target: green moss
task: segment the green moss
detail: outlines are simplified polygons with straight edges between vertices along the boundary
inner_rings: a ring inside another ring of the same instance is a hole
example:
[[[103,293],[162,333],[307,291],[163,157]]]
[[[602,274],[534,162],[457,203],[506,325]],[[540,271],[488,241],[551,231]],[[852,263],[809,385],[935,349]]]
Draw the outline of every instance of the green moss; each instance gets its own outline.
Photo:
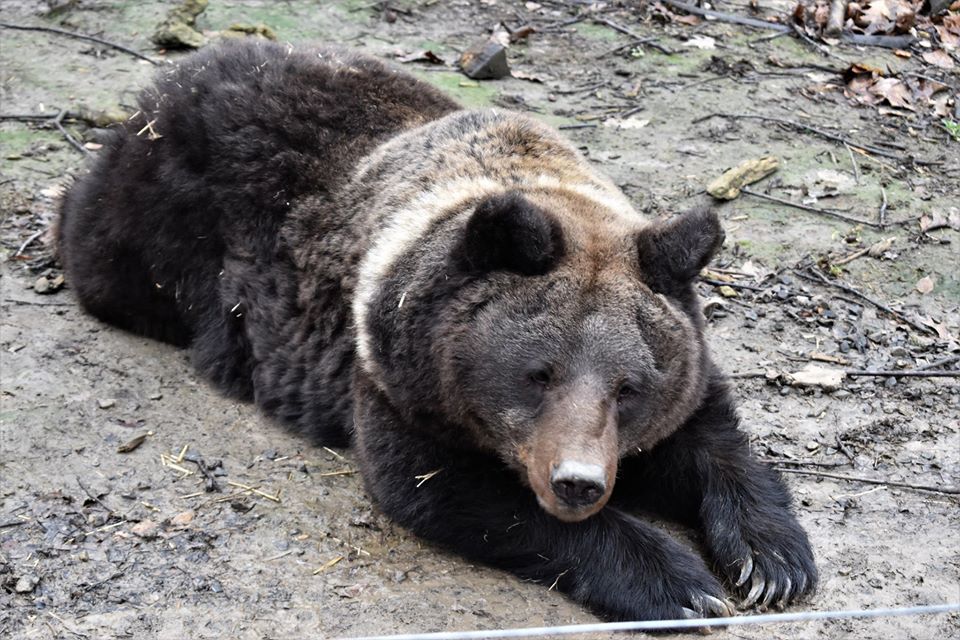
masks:
[[[471,80],[459,73],[445,71],[433,72],[416,69],[411,69],[414,75],[440,89],[468,108],[489,107],[498,92],[492,83]]]
[[[58,141],[62,141],[60,134],[56,132],[29,128],[25,126],[12,127],[16,125],[7,125],[11,128],[0,129],[0,157],[5,159],[11,156],[18,156],[35,144]]]
[[[587,39],[613,42],[620,39],[624,40],[624,44],[626,44],[626,40],[629,36],[620,33],[609,27],[602,25],[585,22],[576,25],[576,32]]]

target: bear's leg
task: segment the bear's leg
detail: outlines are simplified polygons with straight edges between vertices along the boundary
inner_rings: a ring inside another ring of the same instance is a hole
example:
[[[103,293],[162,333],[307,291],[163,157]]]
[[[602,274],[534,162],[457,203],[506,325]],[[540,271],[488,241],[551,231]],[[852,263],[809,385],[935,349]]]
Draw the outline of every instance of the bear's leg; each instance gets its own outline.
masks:
[[[380,508],[394,520],[424,538],[440,544],[471,559],[509,570],[522,578],[557,589],[601,615],[614,619],[675,619],[703,615],[727,615],[731,612],[719,583],[699,557],[648,524],[619,510],[607,508],[591,518],[575,523],[561,522],[540,508],[532,491],[521,484],[516,474],[491,455],[444,446],[422,425],[405,424],[385,398],[358,374],[355,386],[357,449],[365,482]]]
[[[776,471],[756,460],[750,453],[747,438],[738,428],[739,421],[726,384],[718,375],[713,375],[705,400],[698,411],[681,429],[649,453],[623,461],[614,498],[697,523],[702,530],[704,541],[718,572],[743,599],[743,606],[775,604],[781,606],[814,590],[818,576],[808,538],[792,513],[790,494]]]
[[[184,347],[190,342],[190,330],[184,322],[177,308],[175,288],[180,284],[172,284],[165,289],[152,280],[141,256],[135,252],[109,246],[101,246],[85,251],[71,247],[68,276],[70,285],[74,288],[81,303],[88,312],[102,320],[128,331]],[[91,242],[84,238],[84,244]]]

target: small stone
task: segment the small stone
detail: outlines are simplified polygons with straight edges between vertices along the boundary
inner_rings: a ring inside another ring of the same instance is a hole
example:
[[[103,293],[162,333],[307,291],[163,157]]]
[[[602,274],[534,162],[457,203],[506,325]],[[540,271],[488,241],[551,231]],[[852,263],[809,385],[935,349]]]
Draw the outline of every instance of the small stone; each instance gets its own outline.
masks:
[[[819,443],[815,441],[810,441],[806,443],[805,447],[807,450],[812,452],[818,450],[820,447],[820,443]]]
[[[185,527],[191,523],[195,516],[195,511],[189,510],[173,516],[170,521],[171,526],[178,527]]]
[[[42,276],[34,282],[33,287],[34,291],[39,294],[45,294],[50,293],[51,285],[50,281],[45,277]]]
[[[39,583],[39,578],[31,574],[20,576],[14,588],[16,593],[29,593],[33,591]]]
[[[495,39],[491,39],[473,45],[462,54],[459,61],[459,65],[464,74],[473,79],[496,79],[508,76],[510,72],[506,56],[506,47]]]
[[[116,400],[112,398],[102,398],[97,401],[99,408],[104,409],[108,409],[114,407],[116,404]]]
[[[151,520],[144,520],[131,527],[131,533],[141,538],[148,540],[156,538],[159,533],[159,525],[155,522]]]

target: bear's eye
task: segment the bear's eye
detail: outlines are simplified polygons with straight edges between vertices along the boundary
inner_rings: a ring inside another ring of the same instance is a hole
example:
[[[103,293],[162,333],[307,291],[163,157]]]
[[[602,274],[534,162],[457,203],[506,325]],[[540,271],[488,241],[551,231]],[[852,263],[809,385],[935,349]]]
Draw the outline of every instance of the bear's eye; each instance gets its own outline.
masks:
[[[528,375],[529,380],[536,385],[544,387],[548,386],[551,381],[551,371],[547,368],[539,368],[530,372]]]
[[[637,390],[628,384],[622,384],[618,392],[617,399],[618,404],[622,404],[630,400],[637,395]]]

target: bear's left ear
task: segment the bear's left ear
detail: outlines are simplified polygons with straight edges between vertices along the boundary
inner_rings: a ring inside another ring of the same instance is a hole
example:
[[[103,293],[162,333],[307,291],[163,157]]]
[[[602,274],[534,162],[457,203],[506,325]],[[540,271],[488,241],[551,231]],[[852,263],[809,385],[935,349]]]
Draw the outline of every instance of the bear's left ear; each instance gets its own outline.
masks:
[[[531,203],[518,192],[509,192],[489,197],[479,203],[468,221],[461,243],[456,250],[456,257],[463,267],[472,271],[487,272],[497,270],[504,270],[524,275],[542,275],[551,270],[564,254],[564,243],[562,229],[553,216]]]
[[[653,290],[670,295],[681,292],[710,261],[723,242],[725,235],[717,215],[712,209],[700,208],[685,212],[665,222],[654,223],[640,232],[637,243],[642,277]]]

